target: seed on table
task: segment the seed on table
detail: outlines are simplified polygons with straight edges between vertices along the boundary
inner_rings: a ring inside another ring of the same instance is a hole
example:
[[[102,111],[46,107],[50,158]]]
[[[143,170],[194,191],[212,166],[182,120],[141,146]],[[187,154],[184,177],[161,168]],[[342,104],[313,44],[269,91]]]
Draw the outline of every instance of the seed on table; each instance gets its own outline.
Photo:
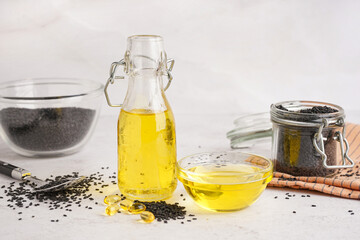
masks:
[[[121,208],[124,210],[128,211],[131,206],[133,205],[133,201],[126,199],[123,200],[119,202]]]
[[[108,205],[111,205],[117,203],[121,201],[121,197],[118,195],[110,195],[104,198],[104,203]]]
[[[137,203],[132,204],[128,209],[129,212],[133,214],[138,214],[145,211],[146,210],[146,206],[144,204],[136,202]]]
[[[112,216],[117,213],[117,212],[120,208],[120,206],[116,204],[115,204],[108,206],[105,210],[106,214],[110,216]]]
[[[148,211],[144,211],[140,213],[140,217],[142,221],[143,220],[146,223],[150,223],[155,220],[155,218],[154,214]]]

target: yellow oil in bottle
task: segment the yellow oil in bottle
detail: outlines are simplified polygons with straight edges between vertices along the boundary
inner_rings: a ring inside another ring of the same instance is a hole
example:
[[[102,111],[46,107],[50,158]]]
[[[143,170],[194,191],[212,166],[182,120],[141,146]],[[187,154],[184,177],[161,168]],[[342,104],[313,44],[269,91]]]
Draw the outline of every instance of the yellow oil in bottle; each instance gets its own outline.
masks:
[[[174,120],[171,110],[158,113],[148,113],[144,110],[136,110],[129,112],[121,110],[118,123],[118,185],[120,190],[127,198],[147,201],[151,201],[165,199],[171,196],[176,187],[177,183],[175,173],[176,151],[176,144]]]
[[[246,207],[252,204],[260,195],[272,178],[272,170],[264,174],[263,169],[254,166],[235,164],[228,164],[225,166],[221,166],[207,165],[194,167],[188,170],[191,172],[196,173],[189,178],[185,178],[179,175],[179,180],[183,183],[186,190],[199,205],[205,208],[216,211],[235,211]]]

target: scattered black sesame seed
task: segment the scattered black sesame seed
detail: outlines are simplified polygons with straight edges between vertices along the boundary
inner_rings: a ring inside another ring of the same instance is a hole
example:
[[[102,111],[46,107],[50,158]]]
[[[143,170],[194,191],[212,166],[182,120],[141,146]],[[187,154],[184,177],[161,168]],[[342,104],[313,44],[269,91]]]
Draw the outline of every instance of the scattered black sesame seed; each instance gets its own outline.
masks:
[[[94,209],[86,204],[81,204],[83,200],[89,199],[90,202],[95,200],[89,192],[91,186],[99,186],[95,190],[102,194],[102,192],[99,188],[100,185],[102,190],[110,186],[103,181],[105,175],[98,172],[93,174],[92,174],[74,188],[70,188],[62,191],[52,192],[33,192],[31,187],[34,187],[30,182],[24,182],[18,183],[13,181],[8,188],[3,190],[6,196],[0,198],[4,198],[9,202],[8,207],[15,210],[21,208],[37,207],[41,205],[47,206],[48,210],[62,209],[67,212],[72,212],[74,207],[81,207],[90,209]],[[147,210],[153,213],[157,221],[162,221],[167,223],[170,220],[185,219],[186,213],[185,207],[179,205],[179,203],[170,204],[163,201],[157,202],[142,202],[146,207]],[[45,180],[50,183],[70,178],[79,176],[79,172],[74,172],[70,174],[62,176],[57,176],[50,179]],[[59,219],[48,219],[52,222],[59,222]],[[121,196],[122,199],[126,199],[122,193]],[[99,203],[94,201],[95,205],[99,205]],[[63,217],[67,217],[67,215],[62,213]],[[7,188],[4,184],[2,188]],[[181,224],[185,224],[183,220]],[[25,204],[28,200],[28,204]],[[33,219],[36,216],[32,216]],[[186,220],[190,222],[192,220]]]
[[[296,214],[296,211],[293,211],[294,214]]]
[[[311,205],[311,207],[316,207],[316,205]]]
[[[103,182],[104,175],[99,173],[98,174],[94,173],[89,176],[85,180],[75,187],[60,191],[54,192],[34,192],[33,188],[37,186],[29,182],[12,182],[9,184],[0,186],[4,194],[0,193],[0,201],[4,199],[6,201],[11,203],[6,205],[11,209],[15,210],[23,208],[24,209],[29,209],[32,207],[38,207],[41,205],[46,206],[49,211],[52,211],[56,209],[71,212],[73,207],[80,206],[86,207],[80,204],[83,200],[88,199],[91,201],[95,200],[89,192],[91,187],[97,184],[102,186],[103,189],[109,186],[108,184],[104,184]],[[45,180],[49,184],[56,182],[60,182],[70,178],[79,177],[79,172],[74,172],[63,176],[54,176]],[[94,208],[87,206],[89,210]],[[24,214],[21,211],[17,214]],[[98,206],[98,201],[94,203]],[[36,216],[32,216],[33,219]]]

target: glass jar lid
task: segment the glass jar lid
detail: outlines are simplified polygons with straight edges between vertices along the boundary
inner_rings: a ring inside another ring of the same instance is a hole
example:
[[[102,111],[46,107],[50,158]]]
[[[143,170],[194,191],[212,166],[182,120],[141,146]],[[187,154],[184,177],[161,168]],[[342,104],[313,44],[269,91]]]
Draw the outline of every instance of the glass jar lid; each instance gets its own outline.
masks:
[[[344,110],[339,106],[334,104],[322,102],[308,101],[285,101],[271,105],[271,120],[277,123],[296,126],[307,127],[317,127],[322,124],[327,120],[327,125],[344,125],[343,120],[345,117]]]
[[[255,114],[248,114],[238,117],[234,122],[235,128],[227,133],[227,137],[231,142],[231,147],[235,149],[240,148],[247,148],[252,146],[258,143],[265,142],[269,142],[272,134],[272,125],[270,119],[270,113],[257,113]]]

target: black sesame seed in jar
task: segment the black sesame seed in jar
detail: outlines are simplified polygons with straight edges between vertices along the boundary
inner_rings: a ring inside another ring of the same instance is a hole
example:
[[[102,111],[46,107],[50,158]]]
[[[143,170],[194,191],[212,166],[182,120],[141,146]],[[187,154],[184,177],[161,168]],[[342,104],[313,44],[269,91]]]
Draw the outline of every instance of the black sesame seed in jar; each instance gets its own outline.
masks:
[[[273,123],[273,141],[272,158],[274,161],[274,165],[276,171],[290,174],[296,176],[331,176],[337,173],[337,169],[327,168],[324,164],[324,159],[322,155],[324,152],[327,158],[325,163],[329,166],[334,166],[340,163],[339,147],[338,134],[343,134],[344,122],[344,112],[342,108],[336,105],[325,103],[305,101],[290,101],[271,105],[271,119]],[[320,149],[323,143],[325,149]],[[318,135],[320,130],[322,135]],[[317,150],[316,146],[320,147]]]

